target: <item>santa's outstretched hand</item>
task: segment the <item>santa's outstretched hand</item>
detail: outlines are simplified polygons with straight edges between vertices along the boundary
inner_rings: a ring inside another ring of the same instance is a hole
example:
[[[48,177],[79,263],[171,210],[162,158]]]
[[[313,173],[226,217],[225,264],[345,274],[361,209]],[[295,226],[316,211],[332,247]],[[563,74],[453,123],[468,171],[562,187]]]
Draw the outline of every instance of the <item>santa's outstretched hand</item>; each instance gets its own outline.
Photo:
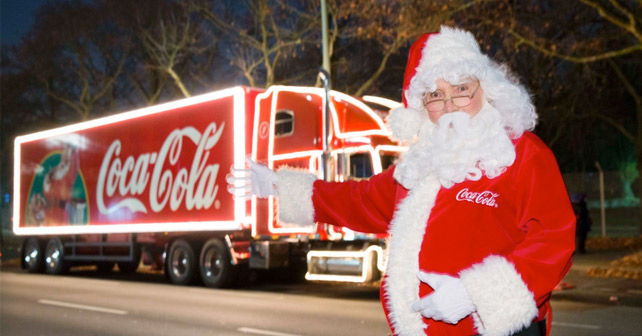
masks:
[[[227,187],[228,192],[237,197],[246,197],[254,195],[260,198],[264,198],[276,195],[276,190],[277,174],[265,165],[257,163],[248,158],[246,162],[249,169],[238,169],[232,168],[230,172],[226,177]]]
[[[433,288],[434,292],[422,298],[411,306],[414,312],[419,312],[425,317],[443,321],[452,324],[456,323],[476,310],[474,305],[470,299],[467,292],[460,279],[448,275],[436,273],[419,272],[418,277],[421,281]]]

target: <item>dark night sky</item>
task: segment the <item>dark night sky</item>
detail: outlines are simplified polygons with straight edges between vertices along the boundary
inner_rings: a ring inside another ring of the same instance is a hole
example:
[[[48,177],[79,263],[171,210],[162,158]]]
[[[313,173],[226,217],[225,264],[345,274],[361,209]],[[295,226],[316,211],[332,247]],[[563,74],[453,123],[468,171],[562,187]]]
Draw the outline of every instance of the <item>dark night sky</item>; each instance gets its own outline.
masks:
[[[22,37],[29,29],[33,23],[33,18],[37,10],[46,0],[0,0],[0,42],[3,44],[15,44],[19,42]]]

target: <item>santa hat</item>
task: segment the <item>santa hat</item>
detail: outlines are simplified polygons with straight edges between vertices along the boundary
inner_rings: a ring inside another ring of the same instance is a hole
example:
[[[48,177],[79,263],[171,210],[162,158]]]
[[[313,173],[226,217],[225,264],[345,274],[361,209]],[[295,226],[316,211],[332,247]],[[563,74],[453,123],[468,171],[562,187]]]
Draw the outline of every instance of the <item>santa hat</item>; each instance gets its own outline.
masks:
[[[404,79],[402,96],[403,106],[393,109],[386,120],[394,138],[405,141],[410,140],[416,136],[421,126],[429,118],[423,104],[423,98],[426,93],[436,90],[436,81],[441,78],[452,84],[459,84],[470,78],[478,79],[489,103],[499,111],[502,116],[509,135],[515,138],[519,137],[524,131],[534,129],[537,117],[530,96],[526,90],[509,72],[506,68],[499,65],[482,53],[477,42],[471,33],[460,29],[442,26],[439,33],[429,33],[421,35],[410,48]]]

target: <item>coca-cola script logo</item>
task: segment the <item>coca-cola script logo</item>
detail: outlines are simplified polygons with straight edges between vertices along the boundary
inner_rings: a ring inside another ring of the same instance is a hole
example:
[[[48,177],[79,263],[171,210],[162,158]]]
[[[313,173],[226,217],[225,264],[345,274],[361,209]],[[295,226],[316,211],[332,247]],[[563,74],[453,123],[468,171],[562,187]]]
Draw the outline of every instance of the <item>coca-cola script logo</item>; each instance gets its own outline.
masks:
[[[468,188],[464,188],[457,193],[456,198],[457,201],[465,201],[497,208],[498,204],[496,202],[496,198],[500,195],[489,190],[479,192],[475,192],[471,191],[470,192]]]
[[[215,200],[219,187],[215,184],[220,164],[207,164],[211,149],[219,142],[224,126],[223,122],[218,129],[216,123],[210,123],[202,134],[195,127],[187,127],[173,130],[166,139],[158,152],[145,153],[121,159],[120,154],[122,145],[120,140],[113,141],[103,158],[97,183],[97,203],[100,213],[109,214],[125,207],[132,212],[148,213],[147,203],[153,212],[157,213],[163,210],[168,203],[171,210],[176,211],[183,202],[187,210],[198,209],[208,209],[214,204],[217,209],[219,204]],[[196,145],[196,150],[190,167],[185,167],[174,172],[165,165],[175,166],[180,158],[185,138]],[[106,204],[111,204],[110,199],[117,194],[123,199],[107,208]],[[149,200],[145,202],[138,198],[149,187]]]

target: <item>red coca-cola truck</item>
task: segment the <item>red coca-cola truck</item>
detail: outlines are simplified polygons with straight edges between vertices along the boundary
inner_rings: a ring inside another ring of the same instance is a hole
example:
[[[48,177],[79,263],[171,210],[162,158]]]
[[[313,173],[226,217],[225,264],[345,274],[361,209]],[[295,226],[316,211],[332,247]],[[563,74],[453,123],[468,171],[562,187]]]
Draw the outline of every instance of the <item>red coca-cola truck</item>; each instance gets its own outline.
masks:
[[[112,271],[116,263],[120,272],[134,272],[141,263],[163,270],[172,283],[187,284],[199,279],[208,287],[230,286],[249,269],[267,269],[303,266],[308,280],[364,282],[377,279],[384,268],[385,237],[360,233],[320,223],[312,227],[281,223],[274,217],[274,199],[236,198],[227,192],[225,178],[231,167],[242,168],[248,156],[273,168],[284,164],[307,168],[330,180],[341,181],[356,178],[366,178],[384,169],[403,148],[390,141],[380,116],[362,101],[338,92],[309,87],[273,86],[266,90],[239,86],[198,96],[19,137],[15,141],[13,232],[24,238],[21,255],[23,268],[31,272],[62,273],[76,265],[96,265],[98,271]]]

